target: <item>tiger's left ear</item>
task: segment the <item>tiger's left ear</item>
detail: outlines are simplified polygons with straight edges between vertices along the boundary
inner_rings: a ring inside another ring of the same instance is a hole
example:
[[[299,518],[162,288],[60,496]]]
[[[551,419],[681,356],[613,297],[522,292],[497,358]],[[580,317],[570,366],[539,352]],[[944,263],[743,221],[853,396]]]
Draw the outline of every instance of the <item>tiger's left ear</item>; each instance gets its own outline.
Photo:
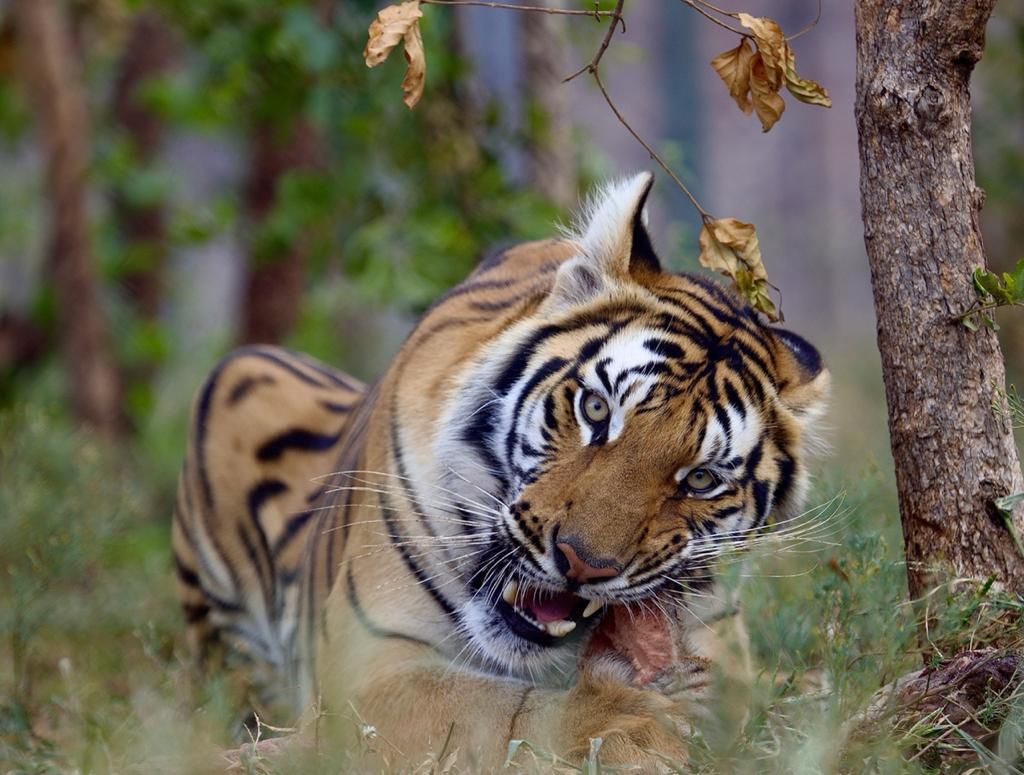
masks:
[[[780,398],[805,427],[822,416],[826,410],[830,391],[831,377],[817,349],[803,338],[785,329],[770,329],[775,339],[775,357],[777,368],[777,384]]]
[[[646,202],[654,181],[653,173],[645,172],[607,186],[585,207],[577,228],[577,240],[582,248],[580,254],[568,260],[559,267],[553,289],[544,304],[546,311],[555,312],[583,303],[603,293],[610,287],[637,277],[641,272],[660,272],[660,263],[654,251],[647,228]]]

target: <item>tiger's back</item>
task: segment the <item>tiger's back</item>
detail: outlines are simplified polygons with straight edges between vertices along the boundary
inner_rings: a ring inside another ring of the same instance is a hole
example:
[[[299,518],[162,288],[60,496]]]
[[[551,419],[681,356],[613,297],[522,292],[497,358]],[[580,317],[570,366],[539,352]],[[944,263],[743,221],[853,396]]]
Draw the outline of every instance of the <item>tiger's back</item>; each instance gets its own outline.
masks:
[[[188,451],[178,486],[172,533],[178,592],[186,618],[189,644],[201,659],[221,644],[281,671],[292,671],[297,655],[296,632],[303,581],[301,570],[310,535],[321,518],[316,506],[326,487],[321,477],[329,473],[366,389],[359,381],[307,357],[277,347],[245,347],[230,354],[213,369],[198,393],[193,406]]]

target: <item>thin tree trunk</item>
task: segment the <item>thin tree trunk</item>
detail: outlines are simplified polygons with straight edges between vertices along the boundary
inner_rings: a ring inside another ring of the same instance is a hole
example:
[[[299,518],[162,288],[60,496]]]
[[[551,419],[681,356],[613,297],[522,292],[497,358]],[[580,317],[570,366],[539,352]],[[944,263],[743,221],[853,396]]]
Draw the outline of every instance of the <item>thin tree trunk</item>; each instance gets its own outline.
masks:
[[[281,254],[264,260],[251,255],[244,301],[241,339],[243,343],[278,343],[286,337],[296,322],[302,295],[306,264],[306,248],[301,239]],[[305,118],[298,118],[282,133],[269,123],[255,127],[252,141],[251,168],[245,199],[250,220],[256,225],[271,213],[277,202],[278,188],[284,176],[292,170],[312,169],[320,163],[322,153],[320,140],[315,130]]]
[[[1024,490],[1018,457],[1008,419],[992,407],[1003,406],[1004,363],[995,334],[985,328],[973,333],[950,319],[972,302],[971,270],[985,264],[978,219],[984,194],[976,187],[971,148],[969,78],[983,51],[985,26],[996,0],[858,0],[856,6],[857,48],[857,102],[863,214],[877,318],[892,447],[907,556],[910,594],[916,598],[930,586],[934,574],[985,578],[992,574],[1013,589],[1024,592],[1024,557],[1017,551],[1013,532],[992,504],[993,499]],[[1019,506],[1011,523],[1018,536],[1024,534],[1024,514]]]
[[[51,217],[51,268],[59,308],[62,345],[69,373],[72,403],[76,418],[103,434],[111,437],[121,429],[120,379],[108,347],[108,331],[101,307],[90,246],[85,177],[87,168],[89,129],[80,71],[70,30],[59,6],[52,0],[15,0],[12,6],[21,62],[47,157],[47,185]]]
[[[243,343],[279,343],[290,333],[297,319],[304,285],[307,247],[301,239],[282,254],[267,258],[250,255],[248,275],[244,294],[240,338]],[[314,126],[301,114],[284,127],[269,122],[259,123],[251,131],[250,174],[245,193],[246,208],[250,220],[256,225],[264,220],[276,207],[279,185],[286,174],[293,170],[311,170],[323,165],[325,152],[322,140]],[[322,24],[332,26],[337,0],[313,0],[311,4]]]
[[[577,175],[569,103],[569,92],[562,83],[570,69],[564,42],[567,36],[564,18],[556,15],[539,13],[520,14],[524,63],[525,110],[532,140],[527,146],[527,170],[530,183],[537,191],[564,208],[570,208],[577,199]],[[550,8],[562,5],[561,0],[543,3]]]
[[[134,16],[115,85],[113,111],[115,120],[131,144],[134,161],[143,166],[150,166],[157,156],[164,137],[164,124],[160,117],[144,104],[141,91],[148,79],[168,70],[175,58],[175,43],[165,21],[157,11],[147,8]],[[128,297],[143,318],[149,320],[156,319],[162,294],[162,267],[166,254],[166,230],[164,209],[157,203],[136,204],[117,194],[114,198],[114,214],[127,249],[132,252],[132,267],[122,279]]]

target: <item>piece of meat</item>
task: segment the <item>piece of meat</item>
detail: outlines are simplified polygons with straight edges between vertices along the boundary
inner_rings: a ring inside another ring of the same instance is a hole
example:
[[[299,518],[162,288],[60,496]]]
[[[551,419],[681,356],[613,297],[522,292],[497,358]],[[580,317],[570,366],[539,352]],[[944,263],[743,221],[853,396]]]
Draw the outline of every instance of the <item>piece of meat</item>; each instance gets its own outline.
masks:
[[[634,683],[640,685],[648,683],[662,670],[678,660],[678,651],[672,635],[670,623],[662,613],[654,611],[627,611],[625,606],[614,604],[606,614],[583,654],[582,662],[609,651],[617,653],[627,659],[636,672]]]

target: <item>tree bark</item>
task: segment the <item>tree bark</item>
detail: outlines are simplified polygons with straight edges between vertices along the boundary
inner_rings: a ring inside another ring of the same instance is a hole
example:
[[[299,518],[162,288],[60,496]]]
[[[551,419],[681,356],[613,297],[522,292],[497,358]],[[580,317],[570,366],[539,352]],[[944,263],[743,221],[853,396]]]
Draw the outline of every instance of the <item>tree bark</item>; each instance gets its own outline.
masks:
[[[80,71],[70,30],[59,6],[52,0],[15,0],[12,6],[21,64],[47,158],[47,183],[52,231],[50,263],[59,310],[61,343],[69,373],[72,404],[76,418],[105,436],[115,436],[122,427],[120,379],[109,349],[107,326],[100,304],[89,234],[86,192],[89,128]]]
[[[577,174],[570,116],[569,93],[562,82],[570,70],[564,42],[567,37],[564,17],[541,13],[525,13],[520,15],[522,37],[526,119],[531,130],[532,142],[527,144],[527,170],[530,186],[563,208],[570,208],[577,199]],[[543,3],[549,7],[561,7],[562,0]]]
[[[119,70],[114,90],[113,112],[115,121],[131,143],[134,161],[143,166],[151,165],[159,153],[164,135],[164,124],[160,117],[145,105],[140,92],[148,79],[167,70],[174,62],[176,45],[165,21],[157,11],[146,9],[137,13],[133,19],[127,43],[119,65]],[[113,201],[115,218],[127,248],[133,254],[132,267],[121,280],[130,301],[144,319],[153,321],[158,314],[163,281],[162,268],[166,254],[166,227],[164,209],[157,203],[135,204],[116,194]]]
[[[995,334],[985,328],[973,333],[950,319],[972,303],[971,270],[985,263],[978,218],[984,194],[976,187],[971,147],[969,79],[983,51],[985,26],[996,0],[858,0],[856,7],[857,49],[857,102],[863,218],[877,317],[878,346],[881,354],[911,596],[918,597],[936,577],[951,574],[984,579],[993,574],[1012,589],[1024,592],[1024,557],[1017,551],[1014,534],[1024,535],[1024,513],[1017,507],[1010,526],[993,506],[992,500],[1024,489],[1018,456],[1004,410],[1004,363]]]

